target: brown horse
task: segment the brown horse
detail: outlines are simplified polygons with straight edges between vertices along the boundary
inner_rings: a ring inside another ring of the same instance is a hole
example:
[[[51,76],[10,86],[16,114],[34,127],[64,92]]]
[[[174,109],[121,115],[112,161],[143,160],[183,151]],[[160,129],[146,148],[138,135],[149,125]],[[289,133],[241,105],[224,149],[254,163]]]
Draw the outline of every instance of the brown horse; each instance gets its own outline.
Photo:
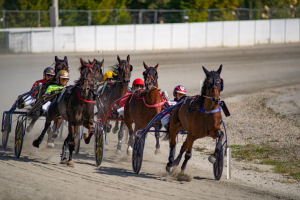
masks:
[[[128,143],[127,155],[131,155],[132,151],[132,148],[134,141],[135,132],[138,130],[144,129],[154,117],[158,113],[162,110],[164,102],[158,90],[158,81],[157,83],[158,76],[157,72],[158,64],[154,67],[148,67],[143,61],[144,68],[147,70],[143,72],[145,87],[145,91],[138,97],[135,95],[128,99],[125,105],[124,110],[124,120],[129,130],[129,135],[130,137]],[[156,147],[155,154],[160,153],[159,132],[155,132],[156,142]],[[134,120],[135,125],[135,129],[133,132],[132,124]],[[155,130],[159,131],[159,127],[155,126]]]
[[[106,84],[103,89],[99,92],[99,96],[100,108],[98,114],[98,119],[100,119],[105,118],[105,114],[109,108],[110,108],[113,103],[113,102],[122,97],[128,92],[128,85],[130,81],[131,73],[133,69],[132,65],[130,63],[130,56],[128,55],[126,60],[121,60],[119,56],[117,56],[118,64],[117,64],[111,68],[114,73],[117,74],[116,79],[114,83],[110,85]],[[119,154],[121,153],[121,149],[122,141],[124,133],[124,122],[121,122],[120,129],[118,133],[118,143],[116,153]],[[103,125],[104,125],[104,129],[107,133],[110,132],[111,126],[107,120]],[[118,130],[119,123],[117,120],[114,128],[113,131],[115,134]],[[115,104],[113,110],[111,111],[117,113],[118,105]]]
[[[69,72],[68,62],[67,55],[66,57],[65,55],[63,60],[57,58],[59,57],[55,56],[55,63],[53,63],[55,70],[55,76],[45,83],[43,85],[41,89],[37,94],[37,99],[40,99],[42,96],[46,91],[47,87],[51,84],[56,84],[54,83],[53,83],[57,74],[60,70],[65,70]],[[51,132],[57,132],[58,134],[58,131],[62,123],[62,119],[58,119],[60,118],[56,119],[55,120]],[[28,133],[31,132],[32,129],[37,120],[38,120],[39,116],[33,116],[35,117],[31,117],[31,121],[26,130]],[[50,137],[52,137],[52,134],[49,134]],[[48,139],[50,139],[49,137]]]
[[[167,172],[171,171],[172,166],[178,166],[183,154],[186,152],[184,161],[181,168],[182,172],[185,170],[188,160],[192,157],[192,147],[195,140],[203,137],[210,136],[214,139],[218,138],[217,146],[214,154],[210,156],[209,161],[214,163],[222,148],[222,139],[224,135],[220,128],[221,110],[219,103],[220,99],[220,93],[223,89],[223,80],[220,76],[222,68],[222,64],[217,71],[209,71],[203,67],[206,77],[201,91],[201,95],[198,95],[194,98],[187,97],[181,105],[179,105],[173,109],[170,120],[170,127],[165,139],[170,139],[170,149],[169,162],[166,167]],[[179,131],[187,131],[187,137],[181,148],[180,152],[175,161],[174,160],[174,155],[176,143],[176,136]]]

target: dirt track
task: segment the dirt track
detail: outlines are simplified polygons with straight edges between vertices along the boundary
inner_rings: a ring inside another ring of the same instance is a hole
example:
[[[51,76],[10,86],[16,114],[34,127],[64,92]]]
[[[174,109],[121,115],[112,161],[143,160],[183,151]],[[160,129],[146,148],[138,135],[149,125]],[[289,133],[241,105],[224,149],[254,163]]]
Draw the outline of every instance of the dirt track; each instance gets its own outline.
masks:
[[[34,128],[32,132],[26,135],[21,157],[16,159],[13,152],[14,128],[11,133],[7,149],[0,148],[0,199],[94,199],[98,198],[113,199],[131,199],[135,198],[152,199],[254,199],[300,199],[300,194],[288,191],[284,193],[275,189],[266,189],[259,184],[253,186],[237,179],[227,180],[225,171],[220,181],[214,181],[212,169],[207,170],[207,155],[205,159],[194,154],[187,166],[186,175],[181,182],[177,180],[179,174],[167,175],[164,168],[168,157],[168,143],[161,142],[162,155],[154,156],[154,136],[148,135],[146,142],[143,165],[140,174],[133,174],[131,167],[131,158],[126,155],[124,150],[121,156],[115,154],[115,147],[118,136],[111,133],[108,136],[110,150],[105,152],[103,164],[98,169],[94,165],[94,151],[93,142],[89,145],[82,144],[80,154],[74,157],[75,168],[71,168],[58,164],[62,141],[57,139],[55,149],[46,149],[45,140],[39,149],[32,147],[31,143],[41,131],[44,121],[41,120]],[[159,78],[159,87],[163,90],[167,90],[170,96],[175,85],[181,84],[187,87],[189,96],[200,92],[200,80],[204,80],[204,75],[201,66],[205,66],[209,70],[217,70],[220,64],[223,64],[222,78],[224,79],[225,87],[221,97],[226,97],[260,91],[267,88],[300,84],[300,44],[291,45],[275,45],[240,48],[207,49],[197,50],[149,52],[125,52],[111,53],[105,52],[105,70],[116,62],[116,55],[120,55],[123,60],[130,53],[133,69],[133,79],[141,76],[143,71],[142,62],[145,61],[149,65],[160,63],[158,70]],[[85,59],[102,58],[101,54],[88,53],[38,54],[0,55],[1,83],[0,93],[2,94],[0,111],[8,110],[18,95],[28,91],[34,81],[42,76],[42,70],[51,64],[56,54],[60,58],[67,54],[71,71],[71,83],[78,78],[79,56]],[[206,142],[214,143],[210,139]]]

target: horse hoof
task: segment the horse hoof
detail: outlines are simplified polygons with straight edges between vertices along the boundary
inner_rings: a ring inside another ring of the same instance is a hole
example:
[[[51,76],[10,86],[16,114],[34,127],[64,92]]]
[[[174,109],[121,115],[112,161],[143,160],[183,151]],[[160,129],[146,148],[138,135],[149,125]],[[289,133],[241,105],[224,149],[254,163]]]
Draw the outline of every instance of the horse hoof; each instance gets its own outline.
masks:
[[[26,132],[29,133],[31,132],[33,127],[30,125],[26,128]]]
[[[49,148],[54,148],[55,147],[54,143],[47,143],[46,147]]]
[[[37,148],[39,148],[39,143],[38,139],[37,139],[33,141],[32,145]]]
[[[169,167],[167,164],[166,166],[166,170],[167,172],[171,172],[172,171],[172,167]]]
[[[157,148],[154,153],[156,154],[154,155],[158,155],[162,153],[161,152],[159,148]]]
[[[67,166],[72,167],[74,167],[74,162],[72,160],[68,160],[70,161],[67,161]]]
[[[127,150],[127,155],[130,156],[132,155],[132,147],[129,146]]]
[[[89,136],[89,134],[85,133],[83,135],[83,139],[86,140]]]
[[[67,164],[68,160],[67,162],[67,159],[64,159],[60,161],[60,164]]]
[[[121,150],[116,150],[116,152],[114,152],[118,155],[121,155]]]
[[[214,164],[216,161],[216,157],[213,153],[212,155],[210,155],[208,159],[211,164]]]

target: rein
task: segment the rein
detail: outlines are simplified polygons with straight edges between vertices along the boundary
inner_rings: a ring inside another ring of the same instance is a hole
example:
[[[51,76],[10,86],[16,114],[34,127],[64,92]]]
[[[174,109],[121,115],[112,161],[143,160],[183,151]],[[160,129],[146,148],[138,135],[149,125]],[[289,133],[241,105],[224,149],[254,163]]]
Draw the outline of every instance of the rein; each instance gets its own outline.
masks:
[[[152,105],[146,103],[145,97],[136,98],[136,100],[138,100],[142,99],[144,103],[147,107],[152,107],[150,108],[155,107],[157,107],[162,106],[165,102],[163,98],[162,97],[161,93],[159,92],[158,92],[161,98],[162,102],[156,104],[152,104]]]
[[[82,99],[79,95],[79,88],[77,88],[77,95],[80,100],[86,103],[95,103],[95,101],[89,101]]]

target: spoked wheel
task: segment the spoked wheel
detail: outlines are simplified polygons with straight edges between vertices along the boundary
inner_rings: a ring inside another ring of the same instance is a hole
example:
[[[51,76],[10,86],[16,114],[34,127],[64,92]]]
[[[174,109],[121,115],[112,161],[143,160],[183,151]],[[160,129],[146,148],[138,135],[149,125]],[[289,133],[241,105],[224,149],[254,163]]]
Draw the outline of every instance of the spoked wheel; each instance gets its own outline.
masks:
[[[9,130],[11,125],[10,122],[10,115],[9,113],[5,115],[5,118],[2,125],[3,126],[2,129],[3,127],[2,136],[2,147],[5,148],[6,148],[9,136],[9,132],[10,132]]]
[[[97,133],[95,139],[95,156],[96,166],[100,166],[103,160],[105,145],[105,133],[103,129],[99,127],[98,128]]]
[[[15,137],[15,143],[14,147],[15,157],[18,158],[19,158],[20,155],[22,150],[24,136],[25,134],[25,128],[23,123],[22,120],[18,119],[17,126],[16,124]]]
[[[142,164],[143,157],[144,145],[144,138],[142,137],[137,136],[134,143],[132,157],[132,165],[134,173],[138,174],[141,168]]]
[[[221,178],[223,170],[224,162],[224,154],[223,147],[219,153],[218,158],[214,164],[213,165],[213,169],[215,180],[219,180]]]
[[[80,147],[80,142],[82,138],[83,132],[83,126],[80,126],[77,130],[75,140],[74,138],[75,144],[75,155],[78,155]]]

